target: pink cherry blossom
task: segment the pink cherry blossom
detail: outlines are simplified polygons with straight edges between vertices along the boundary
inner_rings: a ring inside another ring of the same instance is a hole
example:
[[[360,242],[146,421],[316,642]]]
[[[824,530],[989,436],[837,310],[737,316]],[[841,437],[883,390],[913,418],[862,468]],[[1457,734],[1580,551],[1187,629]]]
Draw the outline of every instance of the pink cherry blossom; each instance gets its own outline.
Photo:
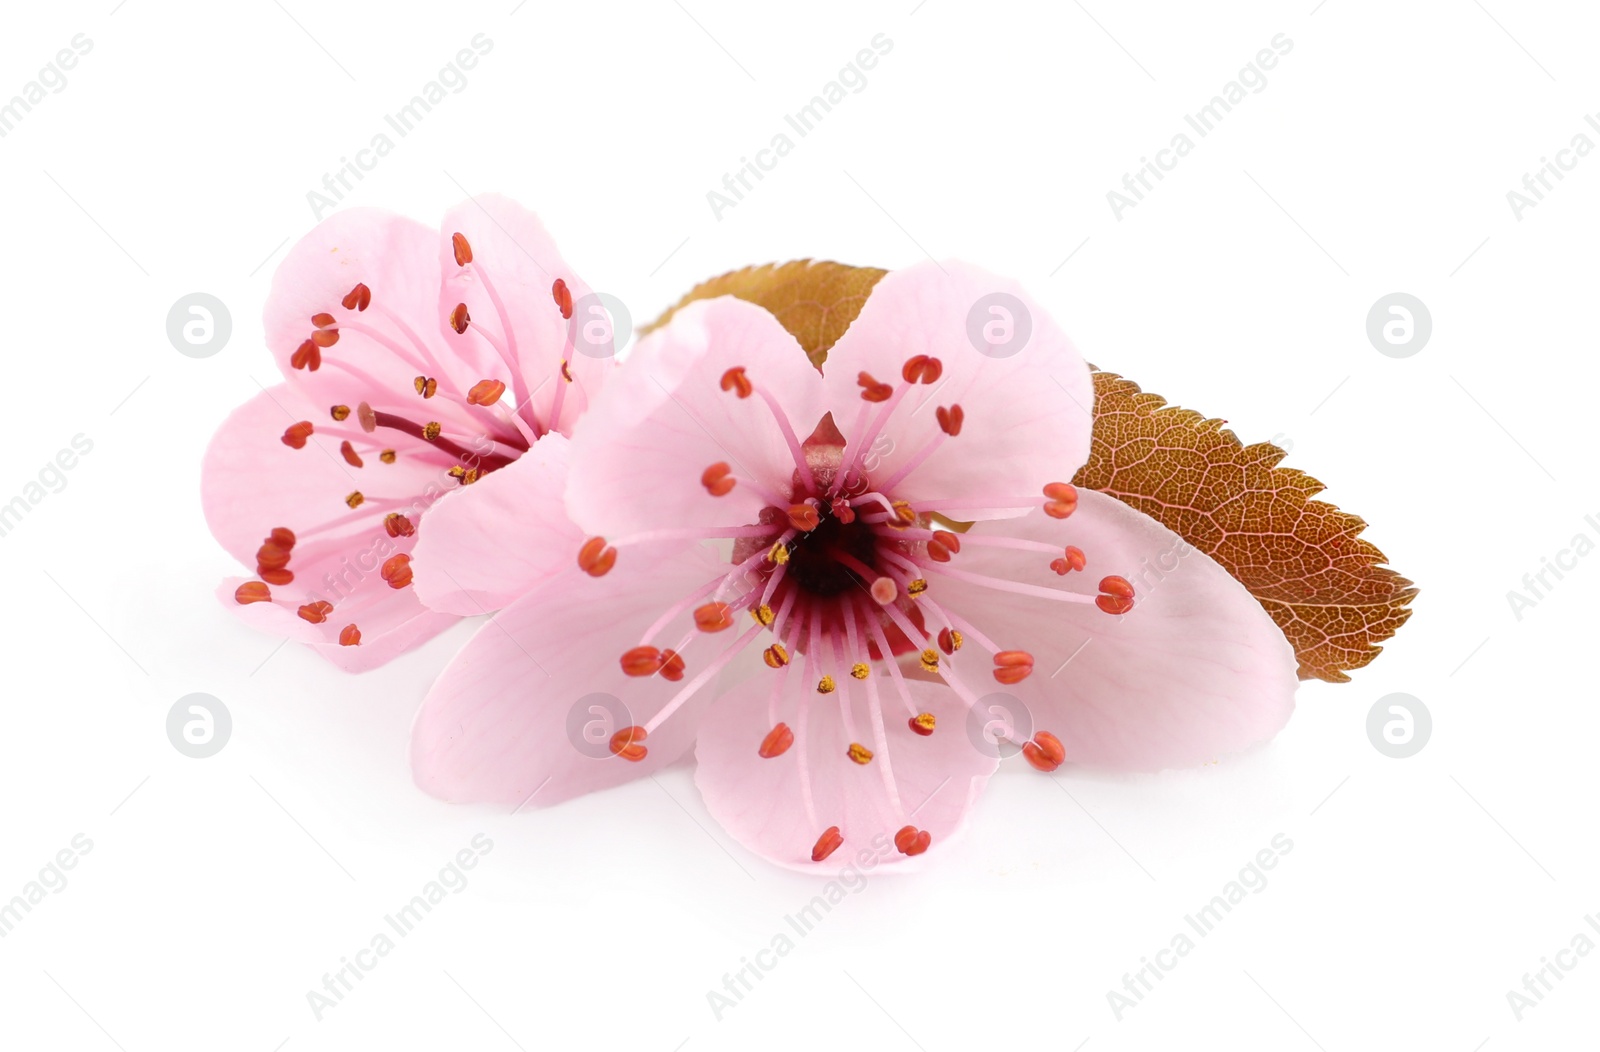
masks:
[[[508,494],[559,493],[564,485],[572,426],[613,368],[610,341],[595,342],[591,327],[575,350],[573,307],[589,295],[535,217],[505,197],[481,195],[448,212],[438,233],[405,217],[371,209],[348,209],[321,223],[294,247],[277,270],[265,311],[266,339],[286,380],[246,401],[222,424],[205,453],[202,500],[213,535],[255,575],[227,579],[217,594],[244,619],[270,633],[306,642],[348,671],[374,668],[466,615],[491,610],[528,591],[557,568],[554,555],[507,543],[519,517],[507,511]],[[561,514],[559,502],[544,502],[528,518]],[[472,559],[452,558],[465,545]]]
[[[825,872],[867,860],[905,862],[952,838],[1005,753],[1047,773],[1068,762],[1142,771],[1207,761],[1272,737],[1291,713],[1297,669],[1291,647],[1260,604],[1219,565],[1149,517],[1104,494],[1078,491],[1068,483],[1089,452],[1093,392],[1088,367],[1053,321],[1017,284],[956,263],[920,265],[884,276],[819,372],[769,313],[730,297],[693,304],[640,344],[593,403],[572,437],[566,503],[572,524],[554,530],[530,518],[521,543],[564,546],[574,564],[509,605],[469,643],[428,695],[413,729],[412,763],[418,784],[444,800],[546,805],[655,771],[695,748],[697,783],[711,812],[739,842],[780,865]],[[969,309],[996,293],[1016,298],[1031,320],[1031,337],[1017,354],[986,354],[969,334]]]

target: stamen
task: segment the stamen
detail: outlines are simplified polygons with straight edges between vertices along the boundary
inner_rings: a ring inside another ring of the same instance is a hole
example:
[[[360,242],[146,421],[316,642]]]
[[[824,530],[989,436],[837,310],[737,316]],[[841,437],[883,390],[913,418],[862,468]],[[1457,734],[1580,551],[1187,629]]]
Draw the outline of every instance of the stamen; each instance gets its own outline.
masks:
[[[778,722],[768,733],[764,738],[758,750],[759,756],[768,759],[776,757],[786,752],[792,745],[794,741],[794,732],[784,723]]]
[[[408,517],[399,513],[389,513],[384,519],[385,530],[390,537],[412,536],[415,531],[414,525]]]
[[[929,736],[934,732],[936,720],[933,714],[928,712],[922,712],[908,719],[909,728],[915,733],[921,736]]]
[[[959,538],[955,533],[945,530],[933,531],[927,542],[927,556],[937,562],[949,562],[953,554],[959,553],[961,547]]]
[[[772,607],[763,603],[750,610],[751,615],[756,622],[764,626],[771,626],[775,617]]]
[[[833,692],[836,688],[836,682],[832,676],[828,674],[824,674],[819,680],[817,688],[817,693],[825,695]]]
[[[340,449],[341,455],[345,461],[353,467],[360,468],[364,466],[363,460],[355,450],[350,440],[346,440],[341,443]]]
[[[731,467],[725,462],[718,462],[705,469],[701,478],[701,484],[711,496],[718,497],[723,496],[732,491],[736,484],[735,479],[731,477]]]
[[[286,569],[274,569],[258,570],[258,576],[269,585],[282,586],[290,584],[294,579],[294,573]]]
[[[774,544],[767,554],[767,560],[776,565],[783,565],[789,563],[789,549],[786,543],[780,540]]]
[[[613,754],[631,762],[643,761],[648,752],[647,747],[638,743],[646,739],[649,734],[645,728],[638,726],[631,726],[616,732],[610,739],[609,748]]]
[[[722,391],[734,391],[740,399],[748,398],[753,391],[753,386],[746,375],[744,367],[738,366],[726,370],[722,376],[719,385]]]
[[[1114,575],[1103,578],[1099,584],[1102,595],[1097,596],[1094,600],[1099,609],[1109,614],[1120,615],[1126,613],[1134,607],[1134,588],[1126,579]]]
[[[1022,650],[1007,650],[998,652],[994,656],[995,668],[993,672],[994,678],[999,682],[1006,685],[1014,685],[1028,678],[1033,671],[1034,661],[1032,654]]]
[[[821,834],[813,848],[811,858],[813,862],[821,862],[828,858],[844,842],[838,826],[831,826]]]
[[[341,305],[348,310],[353,309],[359,312],[366,310],[371,301],[371,291],[364,283],[358,283],[341,301]]]
[[[452,328],[458,335],[466,332],[470,323],[470,315],[465,303],[458,303],[448,316]]]
[[[731,609],[726,603],[712,602],[697,608],[694,613],[694,619],[696,626],[700,631],[710,633],[722,631],[732,626],[733,622]]]
[[[964,640],[961,632],[950,628],[940,629],[937,639],[940,649],[947,655],[951,655],[961,649]]]
[[[1070,516],[1077,507],[1078,499],[1076,488],[1069,483],[1055,482],[1047,485],[1043,488],[1043,494],[1050,499],[1044,506],[1044,511],[1053,518],[1064,519]]]
[[[937,673],[939,670],[939,653],[935,650],[930,648],[922,650],[919,656],[919,663],[923,670],[930,673]]]
[[[947,435],[954,437],[959,435],[964,421],[964,412],[959,404],[955,404],[947,409],[941,406],[936,408],[936,418],[941,428]]]
[[[284,444],[295,449],[303,449],[310,435],[314,433],[313,424],[309,421],[301,421],[292,425],[284,431],[281,440]]]
[[[339,643],[343,646],[356,646],[360,644],[361,640],[361,633],[358,627],[355,623],[351,623],[342,629],[339,636]]]
[[[563,279],[557,277],[552,284],[552,297],[559,309],[563,319],[570,319],[573,311],[573,300],[570,290]]]
[[[360,506],[365,500],[364,495],[359,491],[353,491],[345,497],[345,502],[349,508],[353,510]]]
[[[763,653],[763,658],[768,667],[776,669],[781,668],[789,664],[789,654],[783,644],[775,642],[765,649]]]
[[[858,375],[858,384],[862,389],[861,397],[865,401],[871,403],[883,402],[889,399],[893,393],[893,386],[887,383],[878,381],[867,372],[861,371]]]
[[[384,449],[379,455],[379,460],[386,464],[393,464],[396,460],[396,450],[392,449]]]
[[[413,575],[408,554],[402,553],[392,557],[385,562],[381,569],[381,575],[391,588],[400,589],[411,584]]]
[[[907,383],[916,383],[931,384],[937,381],[942,374],[942,363],[940,359],[924,355],[916,355],[906,361],[901,373]]]
[[[906,825],[895,834],[894,842],[898,850],[909,857],[919,855],[925,852],[931,844],[931,834],[926,831],[920,831],[912,825]]]
[[[909,582],[906,588],[907,595],[913,598],[917,597],[924,593],[928,587],[928,582],[924,579],[918,578]]]
[[[437,392],[437,382],[435,378],[418,375],[414,380],[414,387],[417,393],[425,399],[432,398]]]
[[[321,356],[320,349],[313,340],[307,339],[299,345],[295,352],[291,355],[290,362],[292,369],[308,369],[313,372],[317,371],[321,364]]]
[[[672,682],[681,681],[685,673],[686,665],[682,655],[668,647],[661,652],[662,662],[659,674],[665,679]]]
[[[459,232],[454,232],[451,237],[455,260],[458,266],[465,266],[473,261],[473,256],[470,244],[465,236]]]
[[[330,327],[336,325],[336,320],[333,315],[326,312],[320,312],[313,315],[311,319],[313,325],[320,329]]]
[[[662,652],[654,646],[639,646],[631,649],[623,654],[620,660],[621,666],[625,674],[631,677],[643,677],[655,674],[662,666]]]
[[[856,764],[864,766],[872,761],[874,753],[869,749],[859,743],[853,742],[847,747],[847,757]]]
[[[1051,569],[1059,575],[1065,575],[1070,572],[1083,570],[1086,564],[1086,557],[1084,552],[1075,546],[1067,545],[1064,550],[1064,556],[1053,560],[1050,565]]]
[[[319,600],[299,607],[298,616],[313,624],[319,624],[325,622],[329,614],[333,612],[333,604],[324,600]]]
[[[852,665],[851,670],[852,677],[857,680],[866,680],[870,674],[870,668],[866,663],[858,662]]]
[[[345,405],[335,405],[330,408],[330,415],[333,420],[337,422],[344,422],[349,416],[351,411],[349,406]]]
[[[505,383],[497,380],[485,379],[477,382],[468,390],[467,399],[469,405],[488,406],[494,405],[500,398],[506,389]]]
[[[578,554],[578,566],[592,577],[602,577],[614,566],[618,554],[614,547],[608,547],[604,537],[593,537],[585,541]]]
[[[1023,755],[1031,765],[1042,772],[1049,773],[1060,767],[1065,757],[1065,749],[1059,739],[1049,731],[1039,731],[1022,749]]]
[[[806,503],[792,504],[787,511],[789,523],[796,529],[802,532],[809,532],[816,529],[820,523],[820,515],[815,505]]]
[[[871,585],[869,591],[872,599],[880,606],[886,606],[895,601],[898,595],[898,587],[892,578],[885,576],[879,576]]]
[[[339,339],[339,329],[318,329],[312,333],[310,340],[316,347],[327,348],[336,344]]]
[[[237,603],[241,605],[245,605],[256,602],[271,601],[270,589],[265,583],[258,581],[250,581],[237,586],[234,596]]]

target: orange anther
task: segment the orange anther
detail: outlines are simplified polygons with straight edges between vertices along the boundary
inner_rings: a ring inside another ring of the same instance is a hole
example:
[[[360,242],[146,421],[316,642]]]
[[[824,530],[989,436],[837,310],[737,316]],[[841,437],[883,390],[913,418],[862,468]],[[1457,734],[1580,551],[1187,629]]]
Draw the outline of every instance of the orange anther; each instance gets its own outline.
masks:
[[[319,600],[298,607],[298,616],[307,621],[314,624],[323,623],[334,609],[333,604],[323,600]]]
[[[613,754],[632,762],[639,762],[646,757],[648,750],[644,745],[638,744],[646,739],[647,731],[641,726],[632,726],[618,731],[610,739],[609,748]]]
[[[858,375],[858,384],[862,389],[861,397],[866,401],[875,403],[885,401],[893,395],[893,386],[887,383],[878,381],[869,373],[862,371]]]
[[[1023,755],[1034,768],[1047,773],[1055,770],[1063,763],[1065,756],[1064,747],[1058,738],[1048,731],[1039,731],[1022,748]]]
[[[454,232],[451,237],[455,260],[458,266],[465,266],[473,261],[473,256],[470,244],[465,236],[458,232]]]
[[[794,734],[787,724],[779,722],[768,733],[764,738],[758,750],[759,756],[763,758],[774,758],[786,752],[792,745],[794,741]]]
[[[467,306],[463,303],[458,303],[449,316],[449,321],[453,330],[458,334],[463,334],[469,326],[470,316]]]
[[[296,449],[301,449],[305,447],[308,437],[315,432],[313,425],[310,421],[301,421],[288,427],[282,435],[281,441],[286,445]]]
[[[918,383],[931,384],[937,381],[942,374],[942,363],[939,359],[925,355],[916,355],[905,362],[902,372],[903,378],[909,383]]]
[[[485,379],[477,382],[469,390],[467,396],[468,403],[473,405],[488,406],[495,404],[500,398],[506,389],[505,383],[497,380]]]
[[[624,653],[621,658],[621,666],[626,675],[633,677],[643,677],[652,675],[661,669],[662,661],[662,653],[658,648],[651,646],[637,646]]]
[[[352,623],[342,629],[339,636],[339,643],[343,646],[356,646],[360,644],[361,640],[361,632],[356,624]]]
[[[908,857],[923,854],[931,844],[931,834],[926,831],[920,831],[914,826],[908,825],[901,828],[894,836],[894,842],[897,849]]]
[[[590,575],[596,577],[602,576],[610,570],[616,561],[617,553],[615,548],[608,547],[604,537],[593,537],[585,541],[578,554],[578,566]]]
[[[746,374],[744,367],[736,366],[725,371],[719,382],[720,389],[724,391],[734,391],[740,399],[748,398],[753,391],[753,387]]]
[[[713,496],[719,497],[727,494],[735,488],[736,480],[731,477],[731,468],[726,462],[719,462],[710,466],[702,473],[701,482],[704,488]]]
[[[411,584],[413,575],[410,563],[410,556],[404,552],[390,558],[382,565],[381,575],[391,588],[400,589]]]
[[[265,583],[276,586],[283,586],[292,582],[294,578],[293,572],[287,569],[258,570],[258,575]]]
[[[820,514],[814,505],[805,503],[791,505],[788,511],[788,520],[794,528],[803,532],[809,532],[817,528],[820,523]]]
[[[415,526],[408,517],[396,512],[385,515],[384,522],[385,529],[390,537],[412,536],[415,531]]]
[[[1030,652],[1020,650],[998,651],[994,656],[995,668],[993,672],[994,678],[1002,684],[1013,685],[1026,679],[1033,672],[1034,660]]]
[[[1070,572],[1083,570],[1086,564],[1086,555],[1081,549],[1070,545],[1065,547],[1063,556],[1052,561],[1050,567],[1059,575],[1064,575]]]
[[[318,328],[325,328],[333,326],[337,323],[333,315],[325,312],[321,312],[312,316],[312,323]]]
[[[698,607],[694,612],[694,618],[697,628],[701,631],[710,633],[725,630],[733,625],[732,609],[727,603],[711,602]]]
[[[682,656],[669,648],[662,651],[662,663],[659,673],[663,678],[673,682],[681,681],[685,673],[685,662]]]
[[[320,348],[312,339],[306,339],[291,356],[290,363],[293,369],[308,369],[314,372],[320,367],[321,359]]]
[[[331,347],[339,341],[339,329],[318,329],[311,335],[310,340],[316,347],[323,348]]]
[[[350,441],[346,440],[341,443],[340,452],[344,460],[353,467],[360,468],[364,466],[364,462],[354,448]]]
[[[1044,506],[1045,513],[1057,519],[1064,519],[1071,515],[1077,506],[1078,496],[1076,488],[1068,483],[1056,482],[1044,486],[1043,494],[1050,499]]]
[[[956,404],[947,409],[941,406],[936,409],[936,418],[942,430],[948,435],[952,437],[959,435],[964,421],[964,412],[960,405]]]
[[[573,311],[573,300],[570,290],[563,279],[557,277],[552,286],[552,296],[564,319],[570,319]]]
[[[820,862],[826,859],[844,842],[838,826],[831,826],[823,832],[814,845],[811,856],[812,862]]]
[[[909,729],[920,736],[930,736],[934,731],[936,721],[934,715],[928,712],[922,712],[908,720]]]
[[[847,757],[853,762],[859,765],[866,765],[873,759],[874,753],[862,744],[852,742],[847,749]]]
[[[370,303],[371,299],[370,289],[363,283],[358,283],[341,301],[341,305],[346,309],[354,309],[358,311],[364,311]]]
[[[245,605],[256,602],[271,601],[271,595],[267,584],[260,581],[252,581],[239,585],[236,589],[234,598],[238,604]]]

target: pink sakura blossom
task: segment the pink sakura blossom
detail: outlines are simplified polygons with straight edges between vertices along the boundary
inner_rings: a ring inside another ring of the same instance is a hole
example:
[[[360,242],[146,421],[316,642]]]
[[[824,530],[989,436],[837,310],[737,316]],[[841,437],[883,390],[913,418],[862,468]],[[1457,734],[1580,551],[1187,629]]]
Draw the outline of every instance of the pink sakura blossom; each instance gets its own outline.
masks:
[[[926,264],[884,276],[820,372],[768,312],[728,297],[694,304],[640,344],[593,403],[572,437],[565,504],[572,523],[558,523],[548,491],[506,489],[506,509],[523,523],[521,544],[567,564],[507,607],[468,644],[427,696],[413,729],[412,762],[418,785],[444,800],[546,805],[650,773],[695,748],[697,783],[711,812],[739,842],[780,865],[828,873],[870,855],[904,863],[954,835],[1006,751],[1046,773],[1067,762],[1140,770],[1203,762],[1273,736],[1291,713],[1297,666],[1289,643],[1255,599],[1219,565],[1152,519],[1108,496],[1068,485],[1090,449],[1090,371],[1066,337],[1019,286],[960,264]],[[992,293],[1016,296],[1032,320],[1032,336],[1018,354],[983,354],[968,334],[968,308]],[[452,566],[487,559],[463,537],[449,549]],[[617,720],[595,742],[589,715]],[[944,528],[950,520],[976,523],[964,533]]]
[[[287,382],[262,390],[223,422],[206,452],[202,483],[204,511],[216,539],[256,575],[225,580],[218,596],[249,624],[308,643],[350,672],[374,667],[432,636],[461,616],[494,609],[534,587],[545,570],[509,543],[520,524],[503,514],[507,491],[561,492],[572,426],[613,367],[610,342],[593,342],[592,327],[574,353],[573,305],[589,295],[535,217],[507,198],[484,195],[449,211],[439,233],[404,217],[372,209],[350,209],[322,222],[294,247],[277,270],[265,311],[266,339]],[[450,575],[428,573],[442,536],[464,538],[493,553],[493,563],[455,562]]]

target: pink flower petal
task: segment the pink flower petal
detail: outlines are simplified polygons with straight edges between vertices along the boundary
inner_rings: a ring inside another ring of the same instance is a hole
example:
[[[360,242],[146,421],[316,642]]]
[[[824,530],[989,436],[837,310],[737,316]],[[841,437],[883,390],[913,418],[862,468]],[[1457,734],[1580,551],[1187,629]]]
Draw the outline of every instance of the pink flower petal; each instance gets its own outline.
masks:
[[[808,437],[823,417],[821,377],[808,364],[801,348],[764,309],[727,297],[690,305],[677,313],[671,323],[639,344],[593,404],[573,435],[573,467],[567,495],[568,512],[589,532],[613,537],[647,532],[662,526],[707,528],[754,522],[771,495],[787,501],[796,467],[795,457],[763,393],[770,396],[799,442]],[[703,472],[721,462],[741,481],[724,496],[713,496],[702,483]],[[723,388],[724,376],[738,368],[755,390],[746,398]]]
[[[507,605],[558,573],[572,567],[585,537],[566,518],[562,497],[570,458],[567,438],[551,432],[517,460],[442,498],[429,512],[413,553],[414,582],[418,598],[431,609],[462,615],[484,614]]]
[[[643,631],[672,604],[728,569],[712,552],[697,547],[665,559],[648,550],[599,579],[572,568],[507,606],[477,633],[435,683],[424,702],[412,731],[412,769],[418,786],[447,801],[545,806],[646,775],[681,756],[691,744],[711,689],[701,691],[646,739],[647,757],[635,763],[610,754],[608,743],[615,731],[647,722],[731,638],[694,636],[690,612],[685,608],[659,635],[657,645],[679,649],[686,634],[693,640],[685,654],[687,678],[677,684],[658,676],[628,677],[621,671],[620,656],[639,644]]]
[[[540,429],[566,433],[615,367],[612,335],[590,287],[581,281],[561,257],[554,242],[533,213],[502,195],[483,194],[461,203],[444,216],[435,252],[442,277],[434,330],[452,353],[475,363],[484,378],[507,383],[505,403]],[[450,319],[461,303],[469,316],[465,332],[457,333]],[[560,420],[550,420],[559,396]],[[465,240],[466,250],[460,250],[456,235]],[[565,361],[571,382],[562,374]],[[470,262],[458,263],[469,252]]]
[[[887,751],[876,748],[861,684],[849,682],[854,722],[875,757],[865,766],[846,758],[851,742],[839,714],[840,694],[816,695],[814,675],[803,680],[794,668],[785,684],[792,697],[779,711],[792,731],[798,727],[794,691],[806,691],[807,723],[803,737],[813,804],[811,815],[806,812],[800,774],[801,737],[783,754],[764,759],[757,750],[772,727],[768,710],[770,671],[719,697],[705,716],[696,748],[696,781],[713,816],[744,846],[779,865],[813,874],[833,874],[847,868],[867,869],[885,863],[915,868],[921,858],[904,855],[895,847],[895,835],[907,825],[931,834],[931,850],[939,848],[961,830],[969,810],[998,765],[997,755],[979,750],[965,732],[966,707],[944,686],[907,680],[913,706],[936,717],[936,730],[928,737],[913,733],[891,677],[880,668],[874,673],[882,700]],[[837,825],[844,842],[822,862],[812,861],[820,834]],[[891,769],[899,805],[890,802],[883,777]]]
[[[443,491],[443,472],[424,461],[433,451],[421,443],[397,435],[400,451],[391,465],[382,462],[357,428],[333,421],[286,384],[263,391],[234,411],[218,430],[206,452],[202,470],[202,504],[211,530],[224,547],[258,576],[230,581],[220,593],[226,605],[244,620],[274,634],[312,642],[335,663],[350,670],[373,667],[452,624],[455,618],[424,611],[411,587],[393,588],[383,576],[385,563],[410,552],[424,511]],[[294,576],[288,583],[268,583],[271,601],[242,605],[234,600],[234,588],[247,580],[263,580],[261,559],[274,560],[268,540],[280,528],[295,535],[284,568]],[[301,449],[283,443],[284,430],[315,417]],[[339,450],[342,442],[360,441],[362,467],[353,466]],[[340,645],[342,631],[353,623],[360,629],[360,645]],[[388,529],[390,515],[404,516],[407,532]]]
[[[861,374],[905,390],[904,364],[921,355],[940,361],[940,375],[933,383],[912,385],[884,428],[885,439],[869,446],[877,461],[868,482],[879,488],[936,441],[944,442],[893,488],[895,497],[912,501],[937,499],[994,500],[993,507],[962,511],[968,520],[1015,512],[1019,498],[1035,499],[1043,481],[1068,481],[1088,456],[1094,394],[1087,365],[1050,316],[1015,282],[958,262],[925,263],[889,273],[875,286],[859,316],[829,353],[824,369],[828,403],[847,439],[862,406]],[[994,353],[981,352],[970,333],[986,325],[1012,327],[992,330],[997,337],[1011,331],[1016,348],[999,339]],[[945,438],[936,410],[959,406],[965,418],[956,437]]]
[[[1064,743],[1067,762],[1134,770],[1152,770],[1207,762],[1272,738],[1285,724],[1293,710],[1297,664],[1290,644],[1257,600],[1216,562],[1153,519],[1104,494],[1080,490],[1077,512],[1063,522],[1035,511],[1023,518],[975,524],[950,568],[1093,595],[1101,578],[1115,574],[1134,584],[1135,605],[1129,613],[1111,616],[1092,604],[1064,603],[1003,592],[930,573],[927,596],[963,617],[1001,648],[1025,650],[1034,655],[1035,673],[1018,685],[989,687],[1015,697],[1030,714],[1034,730],[1050,730]],[[1004,535],[1079,547],[1088,558],[1084,570],[1059,577],[1047,568],[1051,554],[981,546],[979,538]],[[970,639],[958,658],[982,653]]]

